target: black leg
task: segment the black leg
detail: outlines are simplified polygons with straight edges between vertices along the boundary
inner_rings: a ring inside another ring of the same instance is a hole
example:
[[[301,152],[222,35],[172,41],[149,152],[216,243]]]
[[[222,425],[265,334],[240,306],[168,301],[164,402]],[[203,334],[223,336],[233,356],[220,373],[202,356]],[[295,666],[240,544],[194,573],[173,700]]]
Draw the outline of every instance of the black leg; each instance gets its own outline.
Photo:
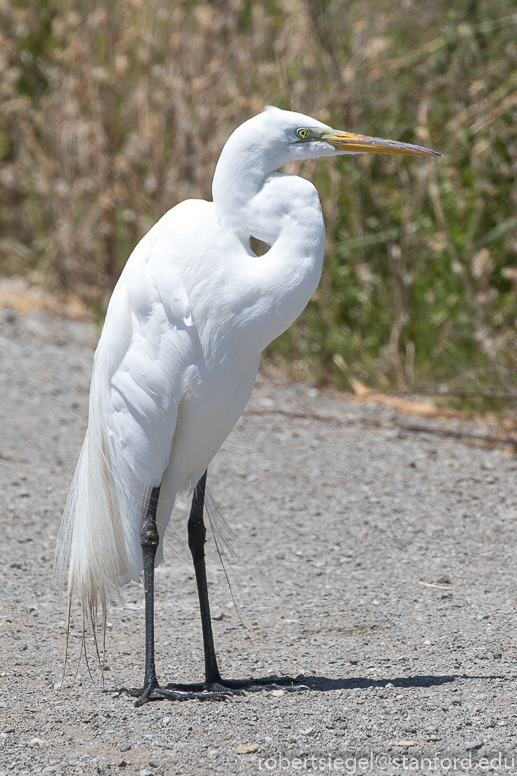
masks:
[[[165,687],[160,687],[156,678],[154,647],[154,567],[156,551],[159,543],[159,536],[156,523],[156,516],[160,487],[152,488],[147,513],[141,532],[141,541],[144,570],[146,641],[145,676],[143,689],[121,690],[137,697],[136,706],[152,700],[226,700],[229,696],[244,695],[250,691],[281,689],[292,691],[310,689],[302,683],[303,678],[275,677],[252,680],[223,680],[220,675],[215,652],[209,606],[204,547],[206,540],[206,529],[203,518],[204,498],[207,473],[205,472],[195,487],[188,525],[188,541],[194,564],[199,599],[205,658],[205,682],[200,684],[169,684]]]
[[[193,558],[196,575],[200,605],[205,656],[206,683],[200,684],[185,685],[171,684],[164,688],[159,687],[155,666],[154,631],[154,568],[156,552],[159,544],[159,537],[156,521],[156,515],[160,490],[160,486],[152,488],[146,516],[142,526],[140,543],[142,548],[144,576],[146,643],[144,689],[121,690],[137,697],[136,706],[140,706],[149,701],[165,699],[174,700],[225,700],[230,695],[246,695],[244,689],[237,687],[231,689],[222,685],[217,665],[210,616],[204,554],[204,546],[206,539],[206,530],[203,519],[203,513],[206,476],[205,472],[194,491],[188,526],[189,545]]]
[[[206,571],[204,546],[206,541],[206,529],[203,517],[204,500],[207,472],[205,471],[194,491],[191,510],[188,525],[188,541],[195,571],[199,600],[203,639],[205,662],[205,680],[207,685],[218,684],[222,682],[218,667],[214,644],[210,613]]]
[[[144,577],[145,605],[145,674],[143,691],[136,705],[144,704],[154,688],[158,687],[155,665],[154,622],[154,571],[155,557],[159,542],[159,536],[156,521],[156,514],[160,490],[160,486],[152,488],[146,516],[142,526],[140,542],[142,549]]]

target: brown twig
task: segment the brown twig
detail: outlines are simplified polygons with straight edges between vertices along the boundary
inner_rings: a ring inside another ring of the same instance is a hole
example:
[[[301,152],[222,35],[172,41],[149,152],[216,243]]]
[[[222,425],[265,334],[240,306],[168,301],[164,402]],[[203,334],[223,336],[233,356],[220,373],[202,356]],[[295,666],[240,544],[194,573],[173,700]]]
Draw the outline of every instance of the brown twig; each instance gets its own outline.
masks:
[[[414,394],[432,396],[439,396],[457,398],[471,398],[494,399],[504,399],[517,400],[517,392],[489,392],[449,391],[442,391],[438,389],[419,389],[397,390],[376,391],[375,389],[370,389],[372,393],[381,393],[393,396],[402,396]]]
[[[405,431],[415,433],[421,433],[470,442],[476,445],[495,447],[509,447],[517,453],[517,438],[512,437],[487,434],[480,434],[463,430],[458,430],[434,426],[410,424],[391,420],[391,424]],[[276,414],[292,418],[334,423],[341,425],[365,425],[379,427],[384,426],[379,419],[361,417],[352,420],[333,416],[325,416],[314,413],[279,409],[248,410],[243,414],[259,416]]]

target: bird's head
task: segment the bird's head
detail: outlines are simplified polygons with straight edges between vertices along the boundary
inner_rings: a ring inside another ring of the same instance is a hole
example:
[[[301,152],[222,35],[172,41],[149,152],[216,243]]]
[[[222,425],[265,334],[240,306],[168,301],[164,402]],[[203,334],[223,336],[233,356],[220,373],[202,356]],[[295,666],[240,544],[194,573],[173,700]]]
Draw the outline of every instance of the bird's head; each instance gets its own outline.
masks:
[[[264,112],[248,122],[256,122],[258,132],[253,132],[254,140],[271,150],[271,154],[282,153],[287,157],[286,161],[344,154],[375,153],[394,155],[423,156],[441,156],[441,154],[423,147],[401,142],[362,135],[334,129],[304,114],[281,110],[268,105]]]

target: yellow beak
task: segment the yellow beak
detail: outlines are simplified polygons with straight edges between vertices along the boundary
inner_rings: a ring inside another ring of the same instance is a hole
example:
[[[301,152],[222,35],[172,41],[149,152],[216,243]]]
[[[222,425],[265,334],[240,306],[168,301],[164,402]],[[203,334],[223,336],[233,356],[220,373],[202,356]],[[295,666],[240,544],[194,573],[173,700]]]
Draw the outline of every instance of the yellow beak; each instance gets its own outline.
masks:
[[[330,132],[321,138],[343,150],[353,153],[376,153],[392,155],[427,156],[443,156],[440,153],[420,146],[389,140],[336,130]]]

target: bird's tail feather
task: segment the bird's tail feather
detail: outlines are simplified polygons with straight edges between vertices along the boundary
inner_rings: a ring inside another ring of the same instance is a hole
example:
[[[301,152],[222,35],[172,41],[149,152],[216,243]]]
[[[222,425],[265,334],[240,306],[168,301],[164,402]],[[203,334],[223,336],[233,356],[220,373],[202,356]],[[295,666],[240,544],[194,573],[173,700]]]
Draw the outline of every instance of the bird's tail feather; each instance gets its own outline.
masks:
[[[148,498],[147,489],[131,477],[130,467],[110,452],[110,439],[103,411],[106,401],[103,395],[105,389],[99,374],[99,369],[94,367],[91,387],[88,428],[66,504],[58,542],[56,569],[58,577],[64,577],[68,565],[68,600],[76,597],[81,601],[84,613],[93,625],[99,614],[105,622],[107,600],[110,593],[130,578],[137,578],[140,571],[140,558],[134,556],[135,533],[139,534],[143,506]],[[127,521],[128,511],[135,516],[135,520]]]
[[[95,619],[100,608],[104,620],[106,610],[106,603],[109,591],[116,587],[118,579],[127,573],[127,554],[118,505],[114,503],[114,494],[110,486],[110,473],[105,451],[99,448],[90,422],[67,500],[59,539],[58,572],[63,571],[68,563],[68,593],[70,600],[77,595],[91,619]]]

